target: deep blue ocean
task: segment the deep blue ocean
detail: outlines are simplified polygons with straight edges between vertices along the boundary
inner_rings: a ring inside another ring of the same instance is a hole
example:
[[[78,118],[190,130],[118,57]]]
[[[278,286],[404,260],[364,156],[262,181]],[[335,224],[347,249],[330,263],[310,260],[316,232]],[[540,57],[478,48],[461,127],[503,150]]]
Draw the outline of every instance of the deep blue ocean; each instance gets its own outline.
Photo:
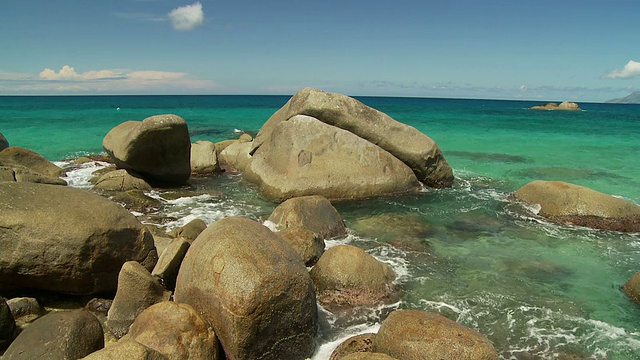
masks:
[[[625,234],[550,224],[509,201],[508,195],[533,179],[564,180],[640,203],[640,105],[580,103],[583,112],[533,111],[528,108],[545,102],[362,97],[358,100],[424,132],[440,145],[457,178],[453,188],[398,196],[335,204],[352,232],[347,238],[327,242],[328,247],[342,242],[359,246],[396,269],[403,294],[401,302],[372,310],[361,316],[344,318],[322,311],[325,322],[316,359],[327,359],[332,349],[347,335],[376,330],[382,317],[394,308],[409,308],[438,312],[488,335],[504,359],[556,359],[565,356],[572,359],[640,359],[640,306],[630,302],[619,289],[640,267],[640,234]],[[235,138],[242,132],[256,133],[267,119],[288,100],[287,96],[57,96],[53,97],[0,97],[0,131],[11,144],[31,149],[54,161],[102,152],[102,139],[111,128],[126,120],[140,120],[155,114],[174,113],[186,119],[192,139],[217,141]],[[275,208],[238,177],[223,174],[205,185],[217,191],[191,198],[171,199],[158,192],[149,194],[163,200],[165,206],[156,215],[173,220],[160,223],[169,230],[198,217],[209,223],[228,215],[241,215],[261,221]],[[69,173],[70,186],[84,187],[90,171]],[[142,222],[154,222],[139,213]]]

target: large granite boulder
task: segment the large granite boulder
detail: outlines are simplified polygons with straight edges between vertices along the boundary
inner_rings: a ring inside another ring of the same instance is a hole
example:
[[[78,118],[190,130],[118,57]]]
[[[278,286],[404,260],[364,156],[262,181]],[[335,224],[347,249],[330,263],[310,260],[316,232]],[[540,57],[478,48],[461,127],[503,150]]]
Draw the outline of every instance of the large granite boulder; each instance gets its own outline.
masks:
[[[1,151],[9,147],[10,146],[9,143],[5,137],[1,132],[0,134],[0,151]]]
[[[104,337],[102,328],[98,319],[87,310],[77,310],[69,312],[52,312],[33,322],[13,341],[3,356],[3,360],[52,359],[79,359],[103,348],[104,344]]]
[[[191,145],[191,155],[190,159],[191,163],[191,173],[198,176],[205,176],[212,175],[220,171],[217,154],[216,147],[214,143],[210,141],[197,141]]]
[[[315,118],[329,125],[343,129],[384,149],[409,166],[415,173],[418,179],[426,185],[433,187],[451,187],[454,178],[452,170],[446,161],[438,145],[430,138],[416,129],[395,120],[386,114],[367,106],[352,98],[342,94],[326,92],[311,88],[304,88],[297,93],[264,124],[253,143],[252,153],[270,139],[275,128],[283,121],[288,121],[296,115],[307,115]]]
[[[486,337],[475,330],[461,325],[438,314],[412,310],[395,310],[383,322],[373,342],[373,352],[384,353],[398,359],[435,359],[478,360],[498,360],[498,355],[492,344]]]
[[[64,170],[49,161],[41,155],[33,151],[16,146],[12,146],[0,151],[0,166],[11,167],[23,167],[44,176],[57,178],[65,174]]]
[[[155,265],[157,258],[152,236],[133,215],[117,204],[96,194],[83,190],[59,186],[27,183],[0,182],[0,266],[0,290],[15,289],[37,289],[76,294],[86,294],[115,292],[118,274],[122,265],[129,260],[138,261],[150,270]]]
[[[134,321],[138,315],[142,313],[145,309],[157,303],[169,300],[172,292],[166,291],[158,279],[151,275],[148,270],[138,263],[134,261],[128,261],[123,265],[118,277],[117,291],[112,304],[108,311],[106,325],[114,336],[120,338],[128,332],[130,326]]]
[[[419,184],[412,170],[406,165],[388,152],[368,141],[340,128],[328,125],[312,117],[302,115],[298,115],[286,121],[279,122],[274,128],[269,139],[256,150],[250,163],[245,169],[244,178],[258,185],[264,196],[272,200],[279,201],[294,197],[309,195],[321,195],[329,199],[346,199],[361,198],[385,194],[405,192],[419,188]]]
[[[582,186],[559,181],[547,181],[537,180],[527,184],[513,194],[515,198],[532,206],[539,207],[539,215],[555,222],[572,224],[599,229],[629,232],[640,232],[640,206],[626,200],[598,192]]]
[[[224,171],[233,173],[246,171],[245,170],[252,159],[250,152],[252,144],[248,142],[235,141],[221,150],[220,153],[219,160],[220,166]]]
[[[212,324],[228,359],[304,359],[312,355],[318,322],[316,299],[308,272],[301,260],[291,247],[266,227],[254,221],[242,218],[232,217],[214,222],[193,242],[182,263],[178,276],[174,297],[176,302],[186,303],[192,306]]]
[[[347,356],[351,354],[356,353],[370,354],[372,349],[374,338],[375,340],[375,333],[366,333],[364,334],[356,335],[351,337],[344,341],[339,345],[334,350],[331,354],[329,360],[343,360]]]
[[[396,275],[390,266],[379,261],[359,248],[351,245],[338,245],[327,250],[320,258],[310,273],[320,303],[325,307],[356,306],[373,305],[390,300],[396,289],[393,285]]]
[[[198,313],[195,309],[189,305],[166,301],[150,306],[136,318],[129,331],[128,338],[155,350],[173,360],[216,360],[220,358],[220,351],[217,338],[213,330]]]
[[[191,173],[190,162],[190,150],[191,144],[187,124],[180,116],[169,114],[148,117],[142,121],[127,121],[113,128],[105,137],[103,141],[103,147],[119,168],[135,171],[140,174],[147,180],[152,183],[171,185],[183,185],[189,178]]]

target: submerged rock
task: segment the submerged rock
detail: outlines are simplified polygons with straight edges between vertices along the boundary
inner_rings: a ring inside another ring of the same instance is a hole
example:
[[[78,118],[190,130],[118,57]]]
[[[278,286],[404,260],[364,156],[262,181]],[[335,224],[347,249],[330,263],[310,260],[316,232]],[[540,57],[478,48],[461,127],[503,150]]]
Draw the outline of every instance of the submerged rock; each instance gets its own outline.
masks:
[[[410,168],[385,150],[347,131],[326,124],[312,117],[299,115],[288,120],[278,123],[271,132],[269,140],[258,148],[244,174],[245,179],[258,185],[262,193],[271,200],[280,201],[295,197],[309,195],[321,195],[329,199],[352,199],[415,190],[419,187],[419,183]]]
[[[133,215],[116,203],[88,191],[72,188],[41,184],[0,182],[0,266],[0,290],[17,289],[38,289],[75,294],[109,293],[115,291],[120,268],[126,261],[135,260],[152,269],[158,259],[151,235]]]
[[[182,263],[178,276],[174,297],[176,302],[189,304],[212,324],[228,358],[237,359],[304,359],[313,355],[318,319],[316,299],[308,272],[300,258],[289,245],[266,227],[254,221],[242,218],[232,217],[216,221],[198,236],[189,249]]]
[[[513,194],[515,198],[531,205],[540,207],[539,215],[555,222],[571,224],[599,229],[629,232],[640,232],[640,206],[625,200],[595,191],[586,187],[559,181],[544,181],[539,180],[528,183]]]
[[[445,359],[468,360],[498,360],[498,355],[492,344],[486,337],[475,330],[461,325],[438,314],[412,310],[395,310],[383,322],[373,342],[373,351],[387,354],[398,359]]]
[[[315,118],[324,123],[347,131],[366,141],[376,145],[388,152],[403,162],[412,169],[418,180],[431,187],[448,187],[452,185],[453,179],[453,173],[437,144],[430,138],[416,129],[395,120],[386,114],[365,105],[355,99],[342,94],[326,92],[311,88],[304,88],[297,93],[265,123],[253,142],[252,153],[265,143],[271,141],[272,133],[280,123],[288,121],[297,115],[305,115]],[[352,173],[357,174],[357,168]]]
[[[169,114],[148,117],[142,121],[127,121],[113,128],[105,137],[103,141],[103,146],[119,168],[135,171],[143,176],[148,182],[170,185],[182,185],[188,180],[191,174],[190,161],[190,151],[191,143],[186,122],[180,116]]]

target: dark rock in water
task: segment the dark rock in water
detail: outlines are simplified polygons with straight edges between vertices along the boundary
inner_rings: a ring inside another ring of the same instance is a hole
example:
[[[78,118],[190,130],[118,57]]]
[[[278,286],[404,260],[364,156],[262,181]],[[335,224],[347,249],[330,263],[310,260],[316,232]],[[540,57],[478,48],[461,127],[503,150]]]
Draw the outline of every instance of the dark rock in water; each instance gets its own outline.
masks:
[[[640,304],[640,272],[636,272],[632,278],[628,280],[622,288],[623,292],[633,301]]]
[[[318,322],[317,305],[312,283],[307,270],[300,258],[288,244],[266,227],[254,221],[230,216],[212,223],[191,245],[180,268],[174,296],[175,301],[193,306],[214,328],[228,358],[241,359],[304,359],[313,355]]]
[[[121,206],[99,195],[80,189],[49,185],[26,183],[0,182],[0,266],[0,290],[19,289],[37,289],[74,294],[108,293],[115,291],[119,269],[126,261],[135,260],[152,270],[158,258],[151,235],[135,217]]]
[[[387,302],[393,302],[397,290],[393,284],[396,275],[390,266],[377,260],[359,248],[349,245],[338,245],[327,250],[312,269],[310,273],[317,294],[318,300],[324,307],[333,308],[363,306],[374,305]]]
[[[140,121],[130,121],[122,123],[111,130],[105,137],[103,141],[103,146],[119,168],[135,171],[140,174],[148,181],[169,185],[183,185],[189,178],[191,173],[190,162],[190,150],[191,144],[186,122],[179,116],[167,114],[153,116]]]
[[[11,310],[3,297],[0,297],[0,350],[4,349],[13,339],[16,323]]]
[[[112,304],[108,312],[106,325],[114,336],[120,338],[128,332],[130,326],[138,315],[145,309],[152,305],[163,301],[167,301],[170,297],[171,293],[166,291],[156,278],[151,275],[148,270],[138,263],[134,261],[129,261],[123,265],[118,277],[118,286],[116,294]]]
[[[347,356],[353,353],[358,353],[358,352],[367,354],[371,352],[375,335],[374,333],[367,333],[354,336],[349,338],[340,344],[332,353],[329,360],[342,360]]]
[[[464,326],[437,314],[413,310],[395,310],[383,322],[373,342],[373,351],[383,353],[399,359],[422,359],[425,354],[429,354],[430,359],[483,360],[498,360],[498,355],[492,344],[486,337],[475,330]]]
[[[513,174],[519,177],[523,177],[532,179],[549,180],[554,180],[561,179],[567,181],[572,181],[597,178],[608,179],[626,179],[628,178],[615,174],[606,172],[590,170],[591,169],[577,169],[562,167],[557,167],[537,167],[529,168],[513,172]]]
[[[540,207],[539,215],[556,222],[607,230],[630,232],[640,232],[640,206],[625,200],[601,193],[591,189],[577,185],[558,181],[543,181],[537,180],[524,186],[513,194],[515,198],[531,205]]]
[[[397,238],[404,237],[425,238],[433,235],[434,231],[433,227],[422,219],[418,215],[409,213],[382,213],[357,219],[351,226],[356,231],[362,235],[387,241]]]
[[[572,270],[564,266],[543,261],[537,260],[514,259],[505,261],[506,268],[505,272],[520,276],[524,276],[528,278],[547,283],[559,283],[573,274]]]
[[[497,153],[472,152],[460,151],[446,151],[446,155],[461,157],[477,161],[503,162],[506,163],[528,163],[533,162],[533,160],[522,156]]]
[[[1,132],[0,134],[0,151],[1,151],[9,147],[10,146],[9,143],[5,137]]]
[[[103,349],[92,353],[81,360],[136,360],[140,359],[145,360],[168,360],[168,358],[156,351],[135,341],[123,339],[114,344]]]
[[[365,105],[355,99],[342,94],[326,92],[311,88],[304,88],[297,93],[264,124],[254,141],[251,153],[255,155],[256,150],[272,140],[273,132],[281,123],[289,121],[298,115],[303,115],[314,118],[326,124],[346,131],[365,141],[378,146],[394,156],[412,169],[418,180],[431,187],[448,187],[452,185],[454,179],[452,170],[444,158],[438,145],[430,138],[413,127],[400,123],[386,114]],[[318,156],[311,145],[308,150]],[[358,174],[359,169],[355,168],[351,174]],[[334,142],[334,146],[340,146]]]
[[[205,321],[196,310],[189,305],[166,301],[150,306],[136,318],[129,331],[128,339],[133,340],[159,352],[169,359],[204,359],[213,360],[222,359],[217,339],[213,329]]]
[[[101,325],[98,319],[88,311],[82,310],[76,310],[69,312],[52,312],[35,321],[24,330],[11,344],[3,356],[3,360],[34,359],[80,359],[104,347],[104,337]]]

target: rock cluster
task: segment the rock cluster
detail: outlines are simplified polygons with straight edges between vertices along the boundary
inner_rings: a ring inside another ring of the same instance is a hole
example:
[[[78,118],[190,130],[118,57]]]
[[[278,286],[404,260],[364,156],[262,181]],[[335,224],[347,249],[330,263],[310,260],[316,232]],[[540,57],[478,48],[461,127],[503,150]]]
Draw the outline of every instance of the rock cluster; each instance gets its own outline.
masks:
[[[574,111],[578,111],[582,110],[579,106],[579,105],[573,102],[562,101],[560,104],[552,102],[543,105],[539,105],[531,107],[530,109],[535,110],[561,110]]]

